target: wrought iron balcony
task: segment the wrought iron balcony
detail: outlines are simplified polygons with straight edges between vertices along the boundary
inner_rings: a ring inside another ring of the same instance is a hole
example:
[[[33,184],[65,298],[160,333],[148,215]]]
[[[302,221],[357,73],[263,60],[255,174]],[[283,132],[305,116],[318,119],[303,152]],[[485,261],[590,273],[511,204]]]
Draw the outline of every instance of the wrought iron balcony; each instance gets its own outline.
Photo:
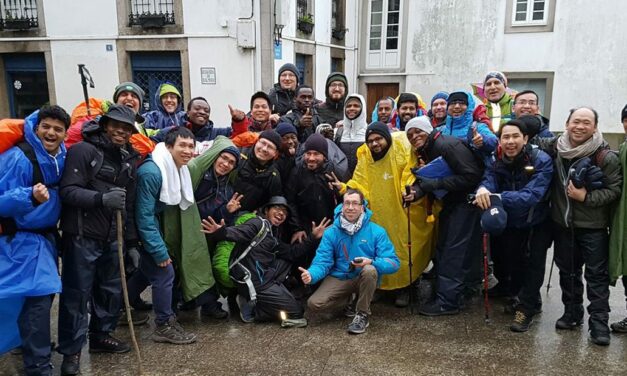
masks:
[[[173,0],[131,0],[130,3],[129,26],[137,25],[143,28],[161,28],[167,25],[175,25],[175,20],[173,8]]]
[[[33,28],[38,28],[38,23],[37,0],[2,0],[0,3],[0,30],[27,30]]]

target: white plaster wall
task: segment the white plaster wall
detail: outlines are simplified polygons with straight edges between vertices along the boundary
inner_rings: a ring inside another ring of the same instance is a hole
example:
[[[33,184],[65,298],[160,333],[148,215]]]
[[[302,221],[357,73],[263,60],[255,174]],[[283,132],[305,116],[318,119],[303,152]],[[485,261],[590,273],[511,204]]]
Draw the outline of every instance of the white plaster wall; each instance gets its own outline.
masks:
[[[315,59],[315,83],[314,88],[317,98],[321,100],[325,100],[325,88],[326,80],[331,70],[331,61],[330,48],[328,47],[318,45],[316,46]]]
[[[232,38],[190,38],[188,41],[191,97],[202,96],[209,101],[211,108],[211,118],[216,126],[230,126],[230,114],[228,108],[229,104],[246,112],[250,109],[250,97],[255,92],[253,51],[249,50],[244,50],[237,47],[237,41]],[[216,85],[201,84],[201,67],[216,67]]]
[[[331,39],[331,0],[315,0],[314,3],[314,15],[315,27],[314,34],[316,42],[326,43],[330,43]],[[326,78],[326,74],[324,77]]]
[[[282,59],[274,59],[274,83],[278,82],[278,72],[281,66],[286,63],[290,63],[294,64],[295,62],[294,41],[282,39]]]
[[[349,92],[354,93],[358,87],[357,81],[359,57],[358,51],[354,50],[357,46],[359,42],[358,34],[360,36],[359,23],[360,21],[359,16],[360,12],[359,5],[359,1],[355,0],[346,0],[346,19],[345,19],[347,31],[344,40],[346,49],[345,52],[345,73],[347,77],[349,89]]]
[[[181,2],[183,3],[183,13],[185,33],[188,35],[227,35],[236,36],[238,18],[246,18],[250,17],[252,4],[251,0],[230,0],[226,1],[212,0],[186,0]]]
[[[92,75],[96,88],[88,88],[88,93],[90,97],[102,98],[111,100],[114,88],[119,83],[117,55],[114,40],[58,41],[50,41],[51,48],[52,64],[57,102],[69,112],[84,99],[78,68],[76,64],[84,64]],[[113,51],[106,51],[106,44],[113,44]]]
[[[44,13],[47,34],[49,37],[94,36],[98,36],[110,38],[118,34],[118,32],[116,0],[47,0],[43,1]]]
[[[557,1],[554,32],[504,34],[505,12],[505,1],[479,0],[473,1],[448,0],[435,2],[408,2],[412,21],[407,25],[408,33],[406,66],[407,76],[407,89],[419,92],[426,101],[438,90],[454,91],[460,89],[470,90],[469,83],[482,81],[486,72],[494,69],[509,72],[555,72],[552,98],[551,125],[552,130],[562,130],[569,108],[581,105],[590,105],[599,111],[601,130],[605,132],[622,132],[619,113],[627,100],[627,75],[623,72],[627,58],[627,31],[617,15],[627,14],[627,2],[613,2],[611,6],[600,6],[596,3],[583,0]]]

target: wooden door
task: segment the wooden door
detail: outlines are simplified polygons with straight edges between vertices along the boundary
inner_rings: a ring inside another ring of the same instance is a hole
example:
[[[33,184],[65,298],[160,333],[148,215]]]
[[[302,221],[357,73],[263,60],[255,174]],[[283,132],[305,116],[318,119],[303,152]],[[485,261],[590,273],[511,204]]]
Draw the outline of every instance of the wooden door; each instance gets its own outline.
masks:
[[[366,84],[367,90],[367,119],[370,124],[371,120],[371,115],[375,105],[378,100],[384,97],[391,96],[389,97],[395,98],[399,93],[399,83],[370,83]]]

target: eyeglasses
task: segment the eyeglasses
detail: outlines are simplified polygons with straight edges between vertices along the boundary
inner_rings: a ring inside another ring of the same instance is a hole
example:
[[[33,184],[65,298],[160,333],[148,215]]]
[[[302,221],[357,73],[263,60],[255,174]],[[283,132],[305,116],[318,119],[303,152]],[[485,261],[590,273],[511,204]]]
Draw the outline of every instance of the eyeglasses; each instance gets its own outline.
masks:
[[[370,145],[376,143],[380,144],[384,139],[383,137],[375,137],[367,140],[366,143]]]
[[[335,82],[337,83],[333,83],[328,86],[331,88],[344,88],[345,86],[344,84],[340,82]]]
[[[532,106],[536,106],[538,103],[536,101],[532,100],[520,100],[515,103],[518,104],[522,106],[526,106],[527,105]]]
[[[363,204],[359,201],[345,201],[344,200],[343,205],[348,208],[355,207],[359,207]]]
[[[457,100],[449,102],[449,106],[453,106],[458,105],[462,106],[463,105],[467,105],[467,103],[463,101],[460,101]]]

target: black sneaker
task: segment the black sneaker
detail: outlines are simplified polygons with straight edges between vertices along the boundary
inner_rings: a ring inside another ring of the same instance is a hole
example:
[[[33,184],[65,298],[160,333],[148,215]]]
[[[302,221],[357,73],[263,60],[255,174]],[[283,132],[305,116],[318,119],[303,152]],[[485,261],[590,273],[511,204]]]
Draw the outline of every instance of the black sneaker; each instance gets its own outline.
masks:
[[[510,326],[510,330],[514,332],[524,332],[528,331],[530,327],[533,320],[533,316],[525,314],[522,310],[516,310],[514,320]]]
[[[610,333],[609,329],[607,325],[602,325],[597,323],[590,326],[590,341],[595,344],[601,346],[608,346],[610,343]]]
[[[136,302],[131,304],[131,305],[135,310],[140,311],[152,311],[153,306],[152,304],[147,302],[142,299],[140,299]]]
[[[132,321],[134,326],[140,326],[144,325],[149,321],[149,317],[148,313],[138,311],[134,309],[131,309]],[[123,310],[117,325],[124,326],[128,326],[128,320],[125,309]]]
[[[344,316],[351,318],[355,317],[356,313],[356,299],[346,305],[344,309]]]
[[[454,315],[459,314],[459,309],[455,308],[446,309],[434,301],[430,303],[426,303],[422,305],[418,312],[422,315],[429,316]]]
[[[349,325],[347,329],[348,333],[353,334],[360,334],[365,333],[366,329],[369,325],[368,317],[364,312],[359,312],[355,314],[352,322]]]
[[[200,311],[202,316],[214,319],[225,319],[229,316],[228,312],[218,307],[212,307],[211,309],[203,307],[202,307]]]
[[[576,315],[570,312],[571,311],[567,311],[557,320],[555,325],[556,329],[571,330],[578,326],[581,326],[583,323],[583,315]]]
[[[125,353],[130,351],[130,346],[126,343],[122,341],[115,338],[108,334],[100,335],[94,337],[90,337],[89,342],[89,353]]]
[[[189,344],[195,342],[197,338],[195,334],[186,332],[173,316],[165,324],[157,324],[156,328],[151,337],[153,341],[161,343],[182,344]]]
[[[613,331],[617,333],[627,333],[627,317],[622,320],[611,324],[611,326],[610,326],[612,330]]]
[[[70,355],[64,355],[63,360],[61,367],[61,375],[78,375],[80,372],[80,359],[81,353],[80,352]]]

